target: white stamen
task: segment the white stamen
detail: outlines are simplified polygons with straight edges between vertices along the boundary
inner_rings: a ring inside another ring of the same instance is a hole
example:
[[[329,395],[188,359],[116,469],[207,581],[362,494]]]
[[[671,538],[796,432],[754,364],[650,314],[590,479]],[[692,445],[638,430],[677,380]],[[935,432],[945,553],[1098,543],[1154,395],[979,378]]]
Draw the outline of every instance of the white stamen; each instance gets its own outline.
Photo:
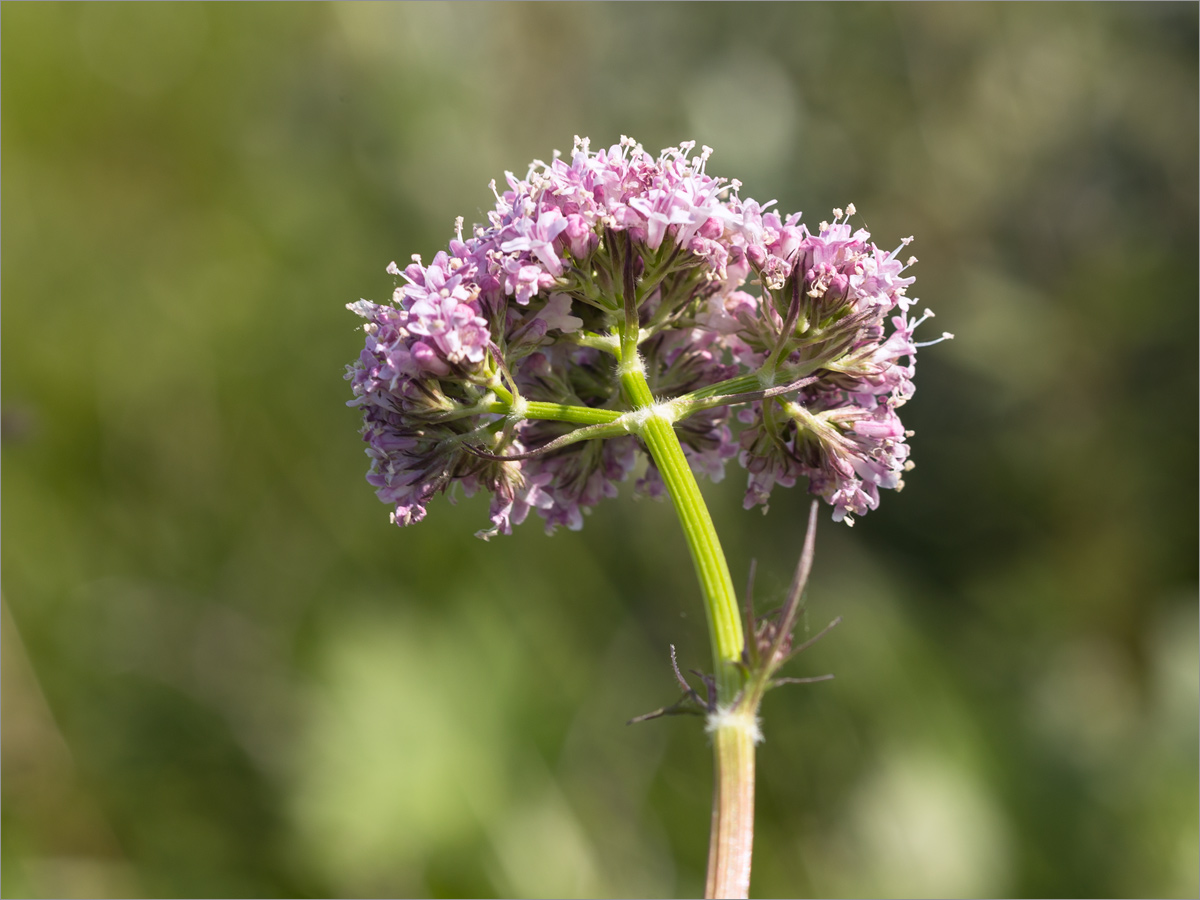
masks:
[[[921,318],[915,321],[909,330],[909,334],[915,331],[922,323],[931,318],[936,317],[933,311],[929,309],[925,309]]]
[[[914,343],[913,347],[921,348],[931,346],[942,342],[942,341],[954,339],[954,334],[945,331],[940,338],[925,342],[920,342]]]

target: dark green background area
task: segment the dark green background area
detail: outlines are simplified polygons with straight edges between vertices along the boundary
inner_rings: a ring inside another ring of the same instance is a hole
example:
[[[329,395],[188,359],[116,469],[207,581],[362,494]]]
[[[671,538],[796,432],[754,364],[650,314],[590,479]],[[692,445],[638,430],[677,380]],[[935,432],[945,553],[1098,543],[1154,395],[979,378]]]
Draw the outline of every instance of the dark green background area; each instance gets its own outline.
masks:
[[[839,614],[845,623],[792,665],[795,676],[835,672],[836,681],[773,692],[764,704],[754,896],[1196,896],[1198,891],[1197,390],[1197,8],[1195,4],[319,4],[5,5],[0,9],[3,463],[3,892],[5,896],[689,896],[701,891],[709,811],[710,753],[697,720],[625,721],[674,699],[668,644],[688,669],[708,664],[700,596],[670,505],[623,496],[598,507],[581,532],[545,536],[535,520],[488,544],[471,537],[486,521],[485,498],[433,503],[425,523],[399,531],[372,494],[343,371],[363,339],[346,302],[391,295],[386,263],[444,247],[458,215],[477,222],[493,202],[486,183],[589,134],[596,148],[631,134],[653,151],[689,138],[716,148],[708,170],[815,223],[850,201],[882,247],[914,234],[916,294],[958,339],[921,352],[915,399],[904,409],[917,469],[851,531],[822,515],[807,626],[812,633]],[[733,467],[723,484],[703,484],[739,585],[756,558],[760,606],[780,600],[799,549],[807,496],[779,489],[767,516],[740,509],[745,474]]]

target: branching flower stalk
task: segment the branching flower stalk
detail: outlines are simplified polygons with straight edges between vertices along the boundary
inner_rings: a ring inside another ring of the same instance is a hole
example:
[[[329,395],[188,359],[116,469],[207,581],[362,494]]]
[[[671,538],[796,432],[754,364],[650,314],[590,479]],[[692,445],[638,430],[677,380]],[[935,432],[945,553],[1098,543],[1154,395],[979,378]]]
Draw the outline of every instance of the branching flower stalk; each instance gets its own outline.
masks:
[[[678,674],[685,696],[665,712],[700,711],[712,738],[716,771],[707,896],[747,897],[753,836],[754,746],[761,738],[757,711],[766,690],[788,679],[775,677],[780,666],[807,645],[792,648],[792,634],[811,562],[816,503],[795,580],[784,607],[773,617],[756,618],[748,602],[745,628],[726,560],[694,472],[718,481],[733,458],[748,472],[745,507],[766,506],[774,485],[793,486],[801,476],[846,524],[879,504],[879,488],[899,489],[911,461],[897,409],[913,394],[914,330],[933,313],[912,319],[901,250],[881,251],[865,230],[851,228],[852,205],[812,232],[796,214],[782,218],[766,205],[738,197],[739,183],[707,175],[708,147],[695,158],[691,142],[653,156],[629,138],[599,153],[578,137],[570,160],[534,161],[523,180],[510,173],[487,223],[464,237],[461,218],[447,251],[387,271],[403,280],[387,305],[363,300],[348,307],[367,320],[365,349],[346,372],[364,420],[371,483],[399,526],[420,522],[435,494],[489,492],[491,525],[479,537],[507,534],[536,509],[551,533],[559,525],[573,529],[646,459],[635,489],[656,498],[670,496],[681,523],[704,599],[715,667],[703,698]]]

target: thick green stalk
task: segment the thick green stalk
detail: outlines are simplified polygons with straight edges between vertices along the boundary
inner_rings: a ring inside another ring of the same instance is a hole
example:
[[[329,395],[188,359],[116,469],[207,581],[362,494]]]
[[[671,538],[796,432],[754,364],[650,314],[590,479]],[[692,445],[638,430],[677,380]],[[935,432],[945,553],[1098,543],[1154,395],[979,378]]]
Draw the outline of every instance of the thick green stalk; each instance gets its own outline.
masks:
[[[720,703],[730,704],[741,686],[742,676],[738,666],[744,645],[741,617],[730,572],[711,517],[672,425],[669,405],[661,409],[655,403],[636,355],[634,365],[621,367],[622,384],[632,405],[643,414],[639,432],[658,468],[680,520],[702,590],[709,628]]]
[[[754,745],[759,733],[754,709],[747,709],[744,702],[737,702],[744,678],[740,664],[744,645],[741,618],[729,569],[710,515],[672,425],[673,413],[669,403],[656,405],[636,351],[631,356],[624,352],[619,367],[623,389],[641,419],[638,431],[654,459],[680,520],[704,597],[712,647],[717,688],[717,709],[709,715],[708,730],[712,733],[714,756],[714,790],[706,898],[744,898],[748,896],[753,840],[754,789]]]

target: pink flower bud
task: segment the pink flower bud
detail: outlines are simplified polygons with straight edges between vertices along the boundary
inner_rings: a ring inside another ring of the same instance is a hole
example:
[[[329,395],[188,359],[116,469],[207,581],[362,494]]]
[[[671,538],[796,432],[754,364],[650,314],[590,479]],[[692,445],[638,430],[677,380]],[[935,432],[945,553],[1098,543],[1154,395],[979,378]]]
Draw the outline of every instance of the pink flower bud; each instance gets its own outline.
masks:
[[[703,224],[698,232],[700,236],[710,240],[715,240],[721,237],[723,233],[723,227],[721,222],[715,217],[709,217]]]

